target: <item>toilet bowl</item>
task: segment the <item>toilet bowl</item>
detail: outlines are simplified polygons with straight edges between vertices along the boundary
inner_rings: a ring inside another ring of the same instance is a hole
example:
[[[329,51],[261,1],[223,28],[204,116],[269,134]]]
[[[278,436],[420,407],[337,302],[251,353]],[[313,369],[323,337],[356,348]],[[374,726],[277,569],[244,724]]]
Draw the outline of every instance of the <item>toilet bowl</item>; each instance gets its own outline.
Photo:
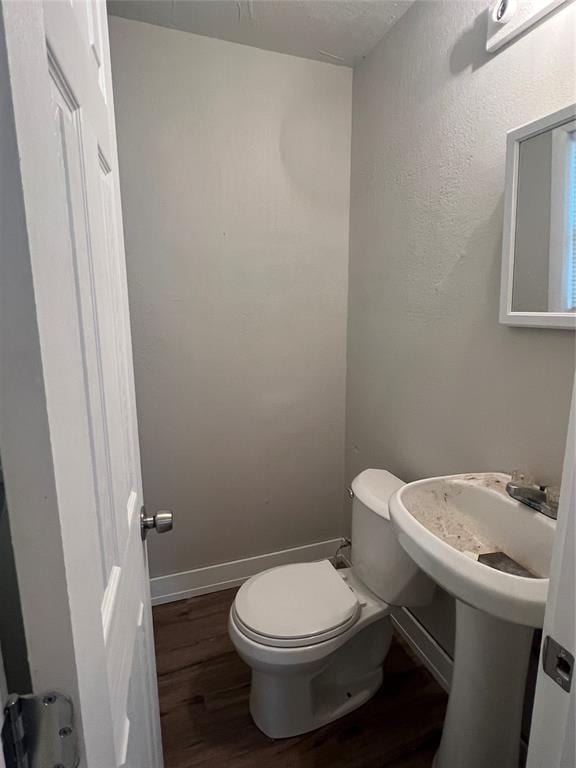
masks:
[[[382,666],[392,639],[391,607],[423,605],[431,601],[435,585],[411,561],[398,544],[389,520],[388,499],[403,483],[385,470],[367,470],[353,480],[352,567],[337,570],[328,560],[280,566],[251,577],[239,590],[229,615],[229,633],[236,650],[252,671],[250,709],[254,722],[267,735],[273,738],[285,738],[313,730],[346,714],[367,701],[383,683]]]

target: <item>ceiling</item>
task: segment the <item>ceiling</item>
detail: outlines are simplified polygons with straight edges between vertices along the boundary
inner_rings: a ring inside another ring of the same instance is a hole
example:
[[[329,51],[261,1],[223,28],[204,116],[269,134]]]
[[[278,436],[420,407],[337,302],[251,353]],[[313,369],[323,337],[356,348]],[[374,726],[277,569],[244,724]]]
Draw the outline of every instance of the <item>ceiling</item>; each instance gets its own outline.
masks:
[[[108,0],[108,12],[114,15],[289,54],[353,67],[364,58],[411,5],[412,0]]]

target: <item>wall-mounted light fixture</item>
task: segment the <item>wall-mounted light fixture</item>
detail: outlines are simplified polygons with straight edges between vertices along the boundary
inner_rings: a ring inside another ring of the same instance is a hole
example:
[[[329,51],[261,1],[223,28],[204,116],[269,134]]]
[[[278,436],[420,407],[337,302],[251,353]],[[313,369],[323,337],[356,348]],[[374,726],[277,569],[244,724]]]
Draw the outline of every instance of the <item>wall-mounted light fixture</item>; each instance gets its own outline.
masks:
[[[486,51],[493,52],[524,32],[562,4],[570,2],[573,0],[492,0],[488,10],[487,37]]]

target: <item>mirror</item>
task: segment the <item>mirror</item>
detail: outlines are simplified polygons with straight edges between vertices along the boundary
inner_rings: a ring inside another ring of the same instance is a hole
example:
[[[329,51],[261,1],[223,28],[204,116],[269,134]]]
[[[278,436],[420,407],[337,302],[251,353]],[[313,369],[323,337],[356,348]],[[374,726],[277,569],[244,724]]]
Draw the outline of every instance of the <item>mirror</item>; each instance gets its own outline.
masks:
[[[509,133],[507,141],[506,189],[502,265],[500,320],[504,324],[576,329],[576,104]]]

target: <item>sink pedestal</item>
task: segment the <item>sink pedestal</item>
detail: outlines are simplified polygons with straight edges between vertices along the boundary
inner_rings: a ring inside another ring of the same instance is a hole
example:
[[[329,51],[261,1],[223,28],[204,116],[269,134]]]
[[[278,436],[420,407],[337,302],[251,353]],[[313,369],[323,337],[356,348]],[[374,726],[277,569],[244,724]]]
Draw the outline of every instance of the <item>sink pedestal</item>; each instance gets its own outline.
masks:
[[[533,634],[533,628],[507,622],[458,601],[456,619],[456,644],[452,686],[441,741],[434,764],[436,768],[518,768],[519,748],[525,686]]]

